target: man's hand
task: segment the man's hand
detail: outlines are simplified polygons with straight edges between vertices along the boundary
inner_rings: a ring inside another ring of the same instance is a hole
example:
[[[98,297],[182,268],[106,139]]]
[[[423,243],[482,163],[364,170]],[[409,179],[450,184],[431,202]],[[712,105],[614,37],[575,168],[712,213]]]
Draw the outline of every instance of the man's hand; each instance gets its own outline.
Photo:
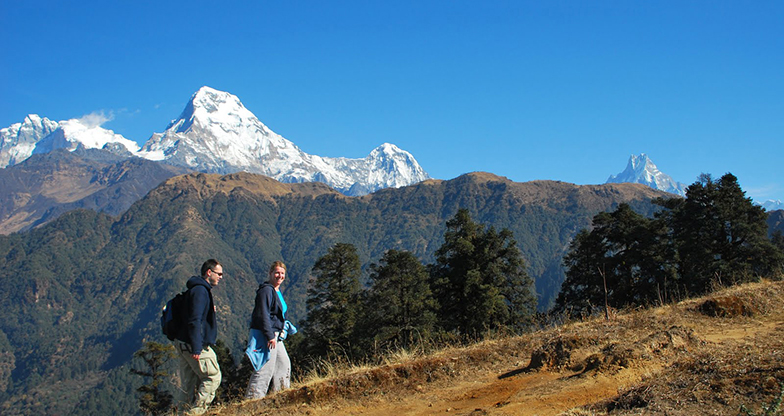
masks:
[[[275,348],[276,346],[276,339],[273,339],[268,341],[268,347],[270,350]]]
[[[198,361],[200,357],[200,354],[192,354],[192,357],[193,359]]]

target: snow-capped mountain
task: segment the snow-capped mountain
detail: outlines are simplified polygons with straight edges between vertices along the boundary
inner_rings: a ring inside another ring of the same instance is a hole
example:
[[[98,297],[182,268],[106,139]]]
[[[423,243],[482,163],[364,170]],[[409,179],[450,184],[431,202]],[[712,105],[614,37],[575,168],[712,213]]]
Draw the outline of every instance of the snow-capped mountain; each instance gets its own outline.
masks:
[[[24,121],[0,130],[0,167],[12,166],[22,162],[34,154],[48,153],[56,149],[62,148],[73,151],[80,146],[87,149],[104,149],[130,157],[134,153],[140,150],[138,144],[100,126],[103,117],[99,115],[89,115],[79,119],[73,119],[57,122],[31,114],[26,117]]]
[[[660,171],[647,155],[643,153],[639,155],[631,155],[625,170],[617,175],[611,175],[605,183],[637,183],[644,184],[652,188],[681,196],[685,196],[685,190],[687,185],[677,182],[667,175]]]
[[[776,210],[784,210],[784,202],[780,200],[769,200],[765,201],[760,204],[768,212]]]
[[[56,149],[63,148],[70,150],[74,150],[79,146],[89,149],[105,149],[129,155],[138,152],[139,148],[137,143],[100,126],[101,121],[95,120],[95,116],[91,115],[78,119],[72,119],[59,122],[58,128],[50,134],[39,141],[33,150],[33,154],[46,153]]]
[[[21,162],[34,153],[46,153],[59,148],[74,150],[79,146],[86,148],[101,148],[127,157],[136,156],[209,173],[231,173],[241,171],[264,174],[283,182],[323,182],[348,195],[363,195],[382,188],[409,185],[430,178],[411,154],[391,144],[382,144],[363,159],[331,158],[307,154],[292,143],[269,129],[232,94],[204,86],[195,93],[178,119],[172,121],[163,133],[156,133],[140,148],[136,143],[99,126],[107,119],[100,115],[92,115],[77,119],[56,122],[30,114],[24,121],[0,130],[0,167],[12,166]]]
[[[269,129],[232,94],[203,86],[193,96],[178,119],[174,120],[163,133],[154,133],[138,154],[153,160],[163,160],[170,164],[213,173],[228,173],[242,171],[264,174],[283,182],[324,182],[344,193],[351,195],[361,195],[386,187],[397,187],[416,183],[429,178],[410,153],[404,151],[391,144],[383,144],[362,159],[330,158],[307,154],[292,143]]]
[[[0,129],[0,167],[13,166],[27,159],[32,153],[39,141],[53,132],[58,128],[58,123],[50,120],[46,118],[42,118],[37,115],[31,114],[26,117],[22,123],[15,123],[8,127]]]

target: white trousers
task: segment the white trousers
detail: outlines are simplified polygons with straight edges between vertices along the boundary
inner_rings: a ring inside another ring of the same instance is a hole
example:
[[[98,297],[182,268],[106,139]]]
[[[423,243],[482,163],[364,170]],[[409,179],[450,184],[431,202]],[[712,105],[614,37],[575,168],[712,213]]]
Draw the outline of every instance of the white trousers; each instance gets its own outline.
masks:
[[[290,387],[291,363],[283,342],[278,340],[275,348],[271,350],[269,360],[257,371],[251,375],[246,395],[247,399],[256,399],[264,397],[269,392],[275,392]]]

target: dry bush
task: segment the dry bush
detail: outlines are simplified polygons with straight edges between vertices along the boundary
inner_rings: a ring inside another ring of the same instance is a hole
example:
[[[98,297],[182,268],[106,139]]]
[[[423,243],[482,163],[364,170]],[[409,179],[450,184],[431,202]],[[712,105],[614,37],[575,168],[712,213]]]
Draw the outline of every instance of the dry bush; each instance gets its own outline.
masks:
[[[563,336],[559,334],[554,338],[532,352],[530,364],[527,369],[529,371],[538,370],[540,371],[552,369],[557,371],[569,367],[572,363],[572,352],[576,349],[591,343],[595,343],[597,341],[577,336]]]
[[[736,295],[708,299],[698,306],[698,310],[705,315],[712,317],[720,317],[731,318],[741,316],[751,317],[759,313],[755,307],[744,302],[745,301]]]

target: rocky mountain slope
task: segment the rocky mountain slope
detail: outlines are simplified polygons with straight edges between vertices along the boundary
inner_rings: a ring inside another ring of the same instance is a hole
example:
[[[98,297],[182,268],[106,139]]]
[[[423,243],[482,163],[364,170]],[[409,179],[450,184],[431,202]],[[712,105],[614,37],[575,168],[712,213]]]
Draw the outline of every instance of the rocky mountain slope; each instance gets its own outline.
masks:
[[[79,208],[90,209],[112,215],[119,215],[164,180],[174,176],[186,173],[186,169],[153,162],[144,159],[120,157],[106,151],[81,147],[73,153],[61,148],[48,153],[36,154],[16,165],[0,170],[0,234],[24,231],[48,222],[68,211]]]

